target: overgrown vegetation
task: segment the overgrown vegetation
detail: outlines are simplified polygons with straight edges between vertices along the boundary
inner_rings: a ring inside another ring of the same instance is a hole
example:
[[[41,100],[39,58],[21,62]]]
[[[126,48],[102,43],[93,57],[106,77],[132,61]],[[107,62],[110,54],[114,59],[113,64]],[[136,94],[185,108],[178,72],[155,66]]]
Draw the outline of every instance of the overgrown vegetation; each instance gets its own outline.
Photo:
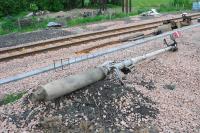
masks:
[[[9,103],[12,103],[20,99],[21,97],[22,99],[22,96],[26,93],[22,92],[17,93],[13,94],[15,93],[11,94],[9,94],[5,96],[1,101],[0,99],[0,106],[3,105],[5,105]]]
[[[77,25],[90,23],[102,21],[109,20],[113,20],[127,17],[132,16],[137,14],[134,12],[128,14],[122,13],[118,13],[111,15],[113,16],[107,15],[101,15],[94,17],[83,18],[79,18],[68,21],[67,25],[68,24],[70,26],[75,26]]]
[[[30,21],[28,25],[21,26],[18,24],[19,18],[15,17],[8,17],[10,18],[6,18],[2,19],[2,22],[0,28],[0,35],[9,34],[7,33],[22,32],[27,32],[36,30],[45,29],[47,26],[48,22],[57,20],[52,18],[42,19],[37,19],[37,17],[33,17],[28,19],[27,21]]]
[[[17,14],[22,11],[27,11],[32,10],[29,8],[33,6],[30,5],[34,5],[39,10],[59,11],[60,10],[69,9],[77,7],[80,7],[80,4],[79,4],[81,0],[48,0],[33,0],[35,1],[29,0],[0,0],[0,17],[12,14]]]
[[[159,12],[166,12],[177,11],[191,9],[192,7],[192,0],[133,0],[133,2],[132,2],[135,9],[139,13],[145,12],[146,11],[152,8],[156,8]]]
[[[100,5],[99,3],[103,0],[0,0],[0,17],[9,15],[13,14],[17,14],[22,11],[31,11],[32,9],[37,10],[47,10],[52,11],[69,10],[71,9],[83,7],[88,5],[91,6]],[[108,4],[119,4],[121,0],[107,0],[108,2]]]

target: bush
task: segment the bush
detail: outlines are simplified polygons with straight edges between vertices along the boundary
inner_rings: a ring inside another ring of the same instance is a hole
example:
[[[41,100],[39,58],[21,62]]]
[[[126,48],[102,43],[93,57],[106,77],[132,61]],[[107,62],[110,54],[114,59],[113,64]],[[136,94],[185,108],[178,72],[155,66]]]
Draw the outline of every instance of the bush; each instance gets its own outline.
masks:
[[[29,0],[0,0],[0,17],[3,16],[14,14],[18,14],[19,12],[24,11],[30,10],[32,11],[41,10],[58,11],[66,9],[70,9],[74,8],[81,7],[81,0],[47,0],[33,0],[35,1]],[[35,4],[32,4],[33,3]]]
[[[2,29],[5,33],[13,31],[13,28],[14,30],[17,25],[16,24],[16,20],[12,19],[8,19],[8,21],[7,19],[4,23],[3,22],[1,27]]]
[[[12,14],[19,13],[21,11],[25,11],[27,7],[27,0],[0,0],[0,13],[4,15],[3,16],[9,15]]]
[[[44,4],[43,2],[44,5],[42,6],[46,7],[44,9],[52,11],[57,11],[65,9],[64,8],[64,6],[62,0],[44,0]]]
[[[192,1],[190,0],[172,0],[172,6],[179,8],[190,9],[191,9],[192,5]]]
[[[176,11],[178,9],[176,7],[165,4],[161,4],[159,10],[158,8],[158,12],[163,12]]]
[[[0,11],[0,18],[4,16],[4,15],[2,11]]]
[[[116,13],[116,15],[115,13],[113,17],[112,15],[112,18],[123,18],[127,16],[129,16],[125,13]]]
[[[36,12],[38,11],[38,6],[34,3],[32,4],[30,4],[30,10],[35,13]]]

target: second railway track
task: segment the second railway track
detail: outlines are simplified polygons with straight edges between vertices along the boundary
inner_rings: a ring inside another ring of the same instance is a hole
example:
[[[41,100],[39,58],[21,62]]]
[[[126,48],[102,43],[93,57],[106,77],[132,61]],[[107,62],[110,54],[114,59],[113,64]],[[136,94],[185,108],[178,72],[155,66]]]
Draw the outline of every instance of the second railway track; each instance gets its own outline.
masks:
[[[130,26],[123,27],[114,29],[101,31],[97,32],[84,34],[56,39],[49,40],[41,42],[38,42],[27,45],[11,48],[6,49],[4,50],[0,50],[0,61],[3,61],[11,59],[29,55],[34,54],[45,51],[59,49],[57,48],[68,47],[78,45],[89,42],[113,37],[126,34],[142,31],[153,29],[163,24],[164,23],[162,22],[166,20],[159,20],[160,21],[155,21],[148,23],[135,24]],[[192,18],[193,19],[200,17],[200,14],[198,13],[190,15]],[[175,18],[169,20],[179,21],[183,18],[180,17]]]

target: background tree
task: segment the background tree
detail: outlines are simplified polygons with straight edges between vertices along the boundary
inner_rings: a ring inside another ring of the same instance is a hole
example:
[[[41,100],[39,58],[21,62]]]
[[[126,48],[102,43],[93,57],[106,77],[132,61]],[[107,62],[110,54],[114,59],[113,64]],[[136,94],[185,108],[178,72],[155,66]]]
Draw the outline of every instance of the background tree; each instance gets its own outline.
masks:
[[[58,11],[63,10],[68,10],[76,8],[84,7],[85,5],[85,1],[87,0],[0,0],[0,17],[3,16],[14,14],[16,14],[22,11],[33,11],[33,8],[36,7],[40,10]],[[106,10],[106,4],[115,4],[119,5],[121,4],[121,0],[89,0],[89,4],[92,6],[94,6],[98,7],[102,10]],[[35,4],[34,7],[29,8],[31,7],[29,6],[33,3]]]

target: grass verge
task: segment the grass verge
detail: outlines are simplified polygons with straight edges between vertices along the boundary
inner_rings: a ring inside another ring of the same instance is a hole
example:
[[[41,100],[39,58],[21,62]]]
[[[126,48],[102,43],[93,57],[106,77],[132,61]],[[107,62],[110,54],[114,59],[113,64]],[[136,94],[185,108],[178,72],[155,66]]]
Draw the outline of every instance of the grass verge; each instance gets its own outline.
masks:
[[[12,18],[5,18],[1,21],[0,22],[0,35],[3,35],[11,33],[24,32],[29,32],[33,31],[47,28],[47,26],[48,22],[53,21],[55,21],[55,19],[47,19],[39,20],[39,19],[35,17],[31,18],[29,18],[30,24],[23,26],[19,26],[18,23],[18,18],[14,17],[15,18],[10,17]]]
[[[78,18],[68,21],[68,26],[76,26],[78,25],[92,23],[102,21],[110,20],[114,20],[122,18],[125,18],[131,16],[137,15],[137,13],[135,12],[133,12],[128,14],[122,13],[118,13],[111,15],[113,16],[107,15],[101,15],[93,17],[82,18]]]

